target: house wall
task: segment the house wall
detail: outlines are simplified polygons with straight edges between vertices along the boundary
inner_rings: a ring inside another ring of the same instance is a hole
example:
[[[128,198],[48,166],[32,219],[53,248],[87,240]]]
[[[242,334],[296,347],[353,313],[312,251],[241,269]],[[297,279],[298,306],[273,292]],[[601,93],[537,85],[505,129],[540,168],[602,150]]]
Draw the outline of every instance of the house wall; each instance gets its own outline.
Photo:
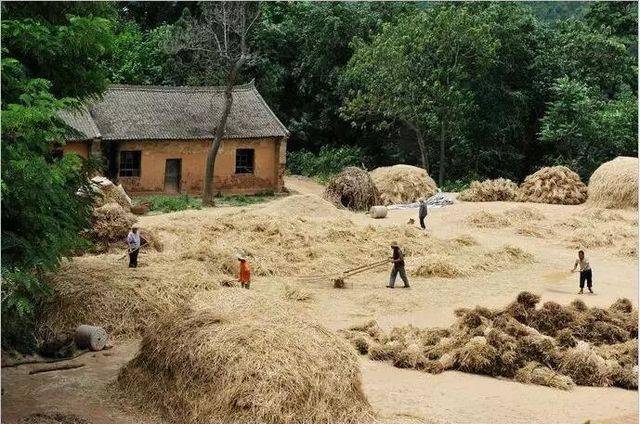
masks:
[[[68,153],[73,152],[77,154],[85,159],[89,159],[90,143],[87,141],[71,141],[62,146],[63,155]]]
[[[253,139],[223,140],[219,149],[214,170],[214,184],[216,192],[242,194],[253,194],[266,191],[281,191],[284,186],[283,179],[286,156],[286,141],[278,138],[267,138],[263,139]],[[146,141],[120,141],[118,151],[129,150],[141,150],[141,173],[139,177],[119,177],[118,180],[129,193],[160,193],[164,191],[165,164],[167,159],[181,159],[181,193],[201,194],[203,184],[205,163],[210,140],[150,140]],[[235,156],[237,148],[254,148],[254,174],[235,174]]]

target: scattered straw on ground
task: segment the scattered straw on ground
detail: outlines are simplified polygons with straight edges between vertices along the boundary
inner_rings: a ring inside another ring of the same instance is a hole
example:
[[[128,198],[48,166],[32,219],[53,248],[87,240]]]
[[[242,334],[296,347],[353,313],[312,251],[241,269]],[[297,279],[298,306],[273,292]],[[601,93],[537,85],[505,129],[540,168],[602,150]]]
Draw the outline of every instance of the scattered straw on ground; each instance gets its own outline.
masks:
[[[486,211],[478,211],[472,213],[467,216],[467,222],[472,225],[483,228],[502,228],[510,226],[510,221],[504,216]]]
[[[499,178],[497,179],[488,179],[481,182],[477,181],[473,181],[470,185],[470,187],[459,194],[458,199],[463,201],[476,202],[503,201],[515,201],[518,187],[515,183],[508,179]]]
[[[328,200],[335,205],[340,207],[344,207],[352,210],[367,211],[370,207],[380,203],[380,197],[379,193],[367,171],[356,167],[346,167],[340,173],[330,180],[325,189],[324,198]]]
[[[370,172],[371,177],[380,195],[381,203],[385,205],[413,203],[432,196],[436,193],[437,187],[435,182],[424,169],[408,165],[401,164],[388,167],[379,167]]]
[[[518,200],[525,202],[560,204],[580,204],[586,201],[587,195],[587,186],[581,181],[579,176],[568,168],[563,166],[555,166],[553,167],[544,167],[533,174],[526,177],[524,181],[520,186],[518,190]]]
[[[637,389],[638,348],[637,311],[628,299],[619,299],[609,309],[590,308],[578,299],[566,307],[551,301],[537,307],[541,297],[522,291],[515,301],[503,308],[494,310],[478,306],[474,308],[456,310],[457,321],[448,328],[417,328],[412,326],[398,327],[385,334],[374,320],[341,332],[361,354],[367,354],[371,360],[390,360],[396,367],[413,368],[432,373],[453,369],[471,373],[512,378],[523,383],[544,385],[569,391],[574,385],[605,386],[612,385],[628,389]]]
[[[372,410],[363,392],[357,355],[341,337],[317,324],[296,319],[281,310],[274,301],[242,289],[230,289],[222,296],[212,297],[201,303],[167,316],[153,325],[145,334],[138,355],[122,369],[118,378],[118,384],[123,396],[147,411],[159,410],[164,417],[174,422],[198,423],[209,422],[242,423],[254,422],[280,424],[320,422],[329,424],[365,422],[372,419]]]
[[[24,417],[20,419],[19,424],[89,424],[89,421],[83,418],[73,414],[65,414],[55,412],[57,413],[37,413]]]
[[[601,165],[592,175],[589,180],[588,191],[588,203],[594,206],[612,209],[637,208],[638,204],[638,158],[634,157],[619,157]]]

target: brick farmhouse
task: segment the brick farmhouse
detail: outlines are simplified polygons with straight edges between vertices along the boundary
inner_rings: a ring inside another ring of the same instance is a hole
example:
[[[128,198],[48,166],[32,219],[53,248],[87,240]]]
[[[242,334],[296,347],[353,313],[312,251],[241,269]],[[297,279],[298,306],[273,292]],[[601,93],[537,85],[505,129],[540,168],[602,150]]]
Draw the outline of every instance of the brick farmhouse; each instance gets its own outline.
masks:
[[[63,153],[74,152],[85,158],[92,156],[104,161],[107,176],[122,184],[129,193],[185,193],[198,194],[202,192],[206,157],[224,102],[224,87],[179,87],[111,85],[100,100],[79,111],[61,111],[60,116],[71,128],[67,143],[62,147]],[[214,167],[214,183],[216,192],[253,194],[261,192],[282,191],[285,166],[288,131],[270,109],[253,84],[248,84],[234,87],[232,109]]]

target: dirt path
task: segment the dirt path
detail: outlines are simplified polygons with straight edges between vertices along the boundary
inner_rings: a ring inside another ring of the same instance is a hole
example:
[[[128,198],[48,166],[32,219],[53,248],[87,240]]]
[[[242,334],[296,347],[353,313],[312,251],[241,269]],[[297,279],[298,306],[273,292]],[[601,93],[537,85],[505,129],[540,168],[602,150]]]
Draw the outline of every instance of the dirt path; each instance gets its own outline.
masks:
[[[305,288],[313,294],[313,301],[299,305],[301,315],[308,315],[335,330],[373,318],[385,329],[410,323],[419,326],[449,326],[456,308],[478,305],[498,307],[510,302],[522,289],[541,294],[543,301],[553,300],[565,304],[577,297],[577,276],[569,273],[577,252],[567,244],[564,232],[545,239],[517,235],[513,226],[495,229],[484,229],[471,226],[465,221],[468,214],[481,210],[499,214],[517,204],[494,202],[489,203],[458,203],[445,208],[429,210],[427,237],[448,238],[463,234],[472,235],[483,247],[492,248],[510,244],[526,250],[535,256],[534,263],[494,273],[478,273],[470,277],[452,278],[412,278],[411,290],[385,288],[389,270],[361,274],[350,279],[347,290],[333,290],[328,282],[306,283]],[[583,423],[588,420],[604,423],[629,423],[638,421],[637,406],[638,392],[612,388],[579,387],[566,393],[555,389],[451,371],[436,375],[396,368],[388,364],[361,359],[364,389],[381,422],[390,423]],[[120,422],[134,424],[150,422],[122,411],[105,397],[105,387],[116,378],[118,369],[136,353],[136,341],[119,343],[107,357],[100,353],[77,359],[87,366],[74,370],[28,376],[31,365],[2,370],[2,421],[8,423],[17,422],[18,418],[33,412],[58,411],[86,417],[92,423]],[[594,272],[594,294],[579,297],[589,305],[607,306],[620,297],[627,297],[637,304],[638,292],[637,260],[617,256],[615,246],[587,250]],[[359,225],[404,225],[418,213],[415,209],[391,211],[386,219],[374,220],[364,214],[350,214],[348,218]],[[544,225],[553,225],[585,210],[583,206],[527,205],[546,215]],[[281,299],[283,278],[261,277],[252,281],[252,289]],[[301,194],[318,196],[322,191],[322,186],[306,178],[286,177],[287,187]],[[234,207],[173,214],[170,219],[182,218],[214,220],[216,216],[234,212]],[[246,208],[273,208],[273,203]],[[632,220],[636,212],[621,212],[626,217]],[[413,266],[411,258],[406,258],[409,273]],[[150,222],[161,218],[144,217]]]

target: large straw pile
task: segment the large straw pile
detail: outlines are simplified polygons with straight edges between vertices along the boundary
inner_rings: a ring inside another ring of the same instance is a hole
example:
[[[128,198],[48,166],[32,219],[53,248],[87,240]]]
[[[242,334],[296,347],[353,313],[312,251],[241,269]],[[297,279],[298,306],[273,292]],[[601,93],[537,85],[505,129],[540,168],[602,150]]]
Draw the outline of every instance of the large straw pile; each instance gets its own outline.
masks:
[[[634,157],[619,157],[601,165],[592,175],[589,180],[588,193],[588,204],[603,208],[617,209],[628,208],[637,208],[638,204],[638,158]]]
[[[272,300],[241,289],[230,289],[217,296],[174,314],[169,314],[146,331],[138,355],[122,369],[118,378],[118,385],[125,397],[147,411],[159,411],[168,421],[186,423],[269,423],[273,424],[316,423],[346,423],[367,422],[372,419],[372,410],[362,390],[358,357],[343,339],[319,325],[293,318]]]
[[[116,185],[106,177],[96,176],[91,179],[90,183],[97,194],[96,199],[96,207],[98,207],[110,203],[118,203],[125,211],[129,212],[132,206],[132,202],[130,198],[127,194],[122,185]]]
[[[538,308],[539,296],[523,291],[514,302],[497,311],[478,306],[472,309],[456,310],[457,320],[450,328],[432,328],[422,329],[411,326],[395,328],[389,333],[384,333],[374,321],[342,331],[359,352],[374,360],[391,360],[396,367],[413,368],[433,373],[454,369],[470,373],[513,378],[520,382],[545,385],[567,390],[575,385],[600,386],[616,386],[629,389],[637,389],[638,367],[638,312],[627,299],[619,299],[609,309],[589,308],[579,299],[566,306],[548,301]]]
[[[500,178],[496,179],[487,179],[482,182],[474,181],[471,183],[469,188],[461,192],[458,197],[459,200],[474,202],[503,201],[514,201],[516,198],[518,188],[517,184],[508,179]]]
[[[126,237],[131,227],[137,220],[135,216],[129,212],[123,209],[123,207],[117,203],[108,203],[94,209],[92,223],[93,225],[92,238],[97,241],[109,242],[120,241]]]
[[[370,176],[365,170],[355,167],[346,167],[340,173],[330,180],[325,189],[324,197],[335,205],[353,210],[363,210],[367,211],[372,206],[379,204],[380,200],[379,194]]]
[[[579,176],[568,168],[563,166],[555,166],[553,167],[544,167],[533,174],[526,177],[524,181],[520,186],[518,192],[518,200],[525,202],[545,203],[556,204],[580,204],[586,201],[587,195],[587,186],[581,181]]]
[[[435,182],[424,169],[408,165],[401,164],[388,167],[379,167],[370,172],[371,177],[380,194],[381,201],[384,205],[413,203],[432,196],[436,193],[437,187]]]

